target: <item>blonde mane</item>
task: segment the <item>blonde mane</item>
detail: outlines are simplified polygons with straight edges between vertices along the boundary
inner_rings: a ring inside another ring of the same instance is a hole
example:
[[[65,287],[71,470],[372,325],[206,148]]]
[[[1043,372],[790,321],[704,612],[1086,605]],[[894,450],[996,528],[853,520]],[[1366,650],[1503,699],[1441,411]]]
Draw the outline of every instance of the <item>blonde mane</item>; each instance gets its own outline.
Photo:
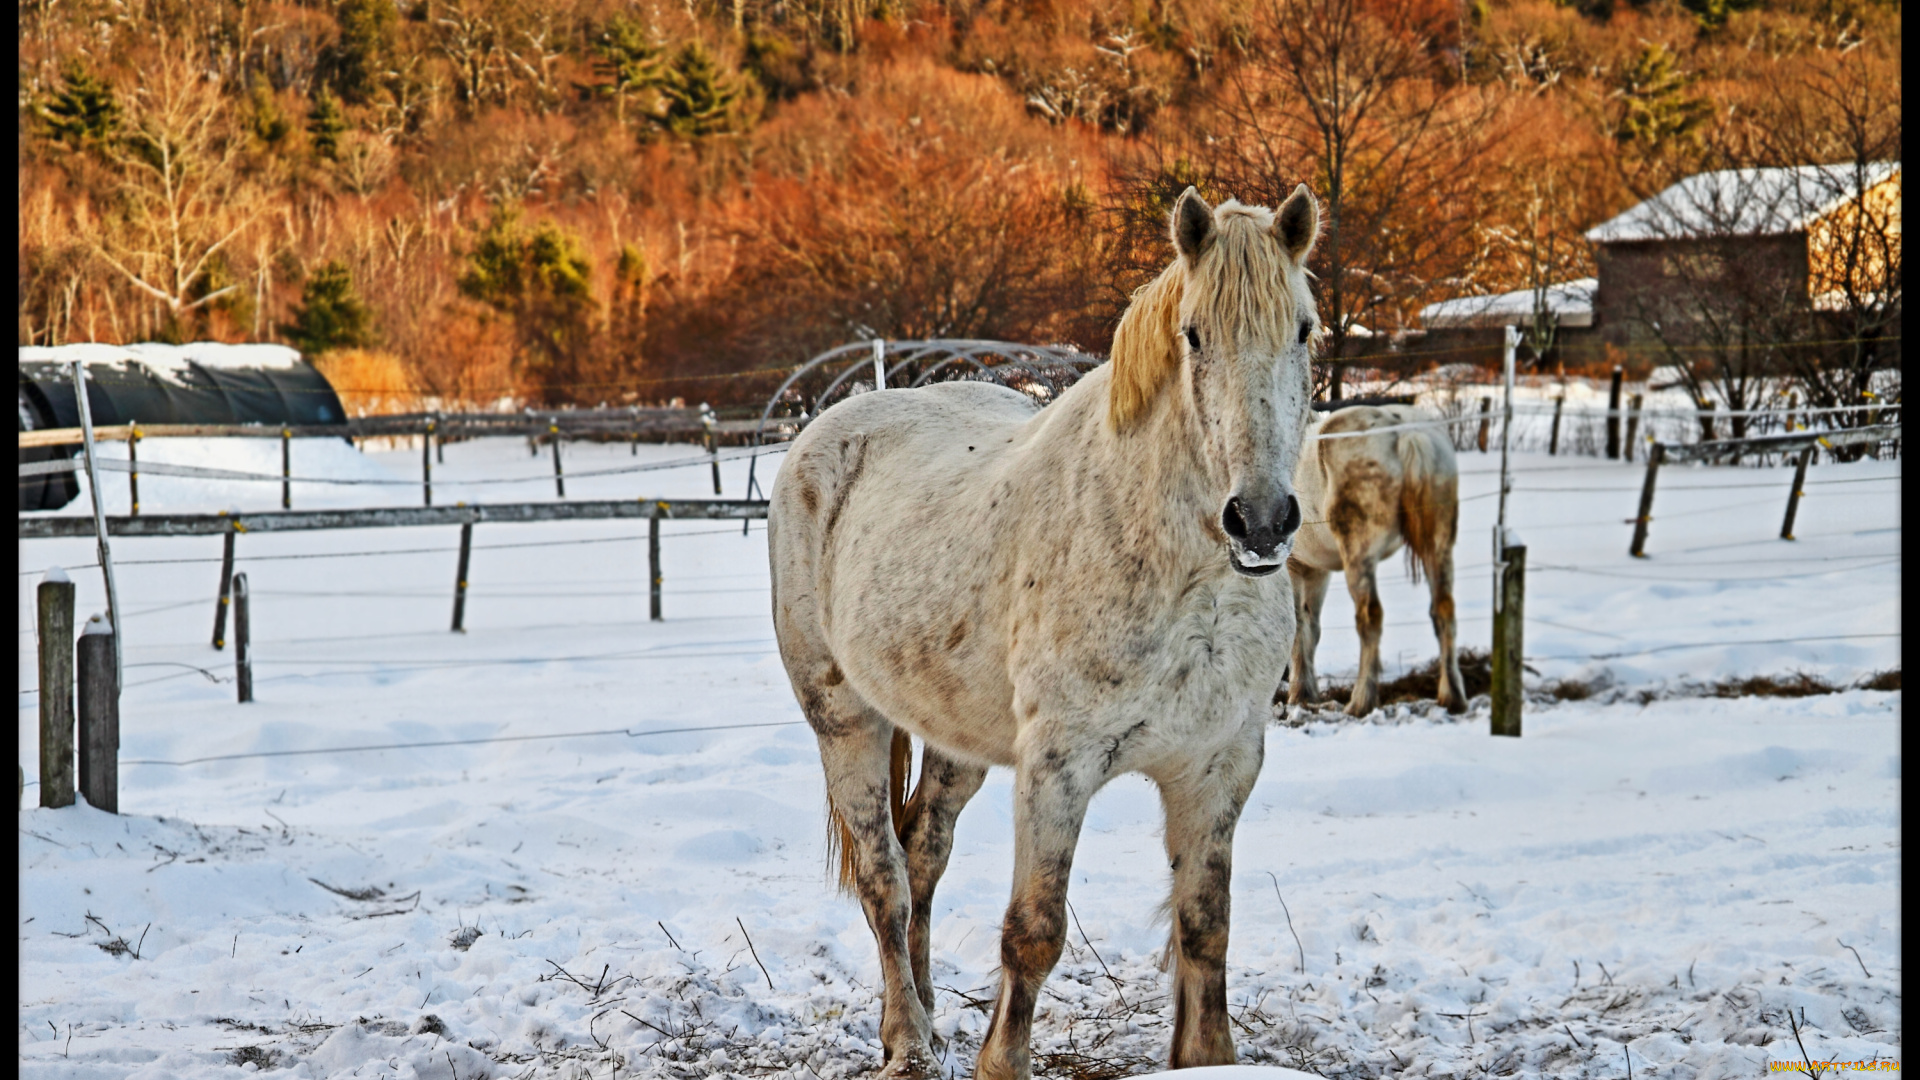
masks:
[[[1215,225],[1192,275],[1197,294],[1196,313],[1216,332],[1245,345],[1261,342],[1290,343],[1300,309],[1291,275],[1295,271],[1273,237],[1274,212],[1228,200],[1215,210]],[[1188,275],[1178,257],[1152,281],[1136,290],[1115,332],[1110,356],[1109,421],[1117,431],[1143,415],[1180,366],[1180,320]]]

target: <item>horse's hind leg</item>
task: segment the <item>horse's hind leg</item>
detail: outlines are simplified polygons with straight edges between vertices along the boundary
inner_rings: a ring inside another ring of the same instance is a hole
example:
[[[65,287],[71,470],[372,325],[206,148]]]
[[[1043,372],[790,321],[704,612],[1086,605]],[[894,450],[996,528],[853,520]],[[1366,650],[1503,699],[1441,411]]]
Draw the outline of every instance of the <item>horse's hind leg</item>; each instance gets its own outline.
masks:
[[[818,738],[831,808],[852,856],[852,885],[877,943],[883,981],[881,1037],[888,1063],[885,1075],[904,1077],[933,1076],[939,1071],[930,1046],[931,1024],[915,986],[908,948],[910,897],[906,860],[895,834],[891,808],[890,765],[894,727],[846,685],[837,667],[829,663],[820,678],[810,681],[802,697],[804,711]]]
[[[1287,565],[1292,581],[1296,612],[1296,627],[1289,674],[1288,704],[1293,705],[1311,705],[1319,700],[1314,660],[1320,638],[1320,620],[1330,579],[1329,573],[1289,560]]]
[[[1346,714],[1354,716],[1362,716],[1375,709],[1381,665],[1379,651],[1383,622],[1383,609],[1378,597],[1375,560],[1362,557],[1347,559],[1346,576],[1355,611],[1356,625],[1361,641],[1359,666]]]
[[[1236,824],[1260,769],[1264,751],[1264,724],[1250,723],[1235,744],[1177,776],[1157,777],[1166,814],[1165,841],[1173,873],[1171,944],[1176,963],[1173,991],[1175,1010],[1170,1069],[1235,1062],[1226,995],[1225,966],[1229,936],[1232,845]]]
[[[981,786],[987,771],[985,767],[958,762],[928,745],[923,754],[921,776],[903,816],[899,834],[905,851],[911,898],[911,916],[908,935],[913,979],[923,1008],[930,1016],[935,1004],[929,968],[932,900],[936,885],[946,869],[952,845],[954,824],[960,811]]]
[[[1450,713],[1464,712],[1467,706],[1466,693],[1456,654],[1456,621],[1453,595],[1453,563],[1451,550],[1440,550],[1422,558],[1430,585],[1430,616],[1439,645],[1439,686],[1436,700]]]

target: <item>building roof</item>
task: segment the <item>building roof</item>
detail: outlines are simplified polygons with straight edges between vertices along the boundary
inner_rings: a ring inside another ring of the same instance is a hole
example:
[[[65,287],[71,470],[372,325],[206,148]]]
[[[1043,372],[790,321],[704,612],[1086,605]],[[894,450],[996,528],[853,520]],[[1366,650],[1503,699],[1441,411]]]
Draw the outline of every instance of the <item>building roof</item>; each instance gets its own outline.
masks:
[[[1459,298],[1427,305],[1420,312],[1420,324],[1429,329],[1487,328],[1531,322],[1535,308],[1535,293],[1531,288],[1502,294]],[[1556,325],[1564,327],[1587,327],[1593,324],[1593,303],[1598,281],[1590,277],[1546,286],[1545,307],[1556,316]]]
[[[1692,175],[1585,233],[1590,242],[1606,243],[1719,236],[1767,236],[1802,232],[1813,222],[1900,172],[1898,160],[1869,163],[1859,169],[1852,165],[1826,165],[1718,171]]]

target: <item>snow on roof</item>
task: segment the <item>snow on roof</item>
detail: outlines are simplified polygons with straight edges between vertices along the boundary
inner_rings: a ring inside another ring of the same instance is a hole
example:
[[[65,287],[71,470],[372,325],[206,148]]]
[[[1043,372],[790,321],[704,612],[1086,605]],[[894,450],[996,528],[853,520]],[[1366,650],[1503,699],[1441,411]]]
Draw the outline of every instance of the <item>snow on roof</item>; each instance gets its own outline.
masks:
[[[21,346],[18,351],[18,361],[66,363],[79,359],[90,365],[135,360],[156,373],[174,374],[186,370],[189,363],[197,363],[207,368],[248,369],[292,369],[301,363],[301,355],[296,349],[276,344],[199,342],[177,345],[150,342],[127,345],[80,343],[57,346]]]
[[[1858,170],[1852,165],[1827,165],[1719,171],[1692,175],[1585,233],[1586,240],[1597,243],[1686,238],[1704,236],[1755,236],[1788,234],[1803,231],[1814,221],[1899,173],[1899,161],[1869,163]]]
[[[1420,311],[1420,323],[1428,329],[1497,327],[1531,321],[1535,308],[1535,293],[1530,288],[1496,295],[1457,298],[1428,305]],[[1594,297],[1597,290],[1597,279],[1589,277],[1547,286],[1545,292],[1545,307],[1556,316],[1556,324],[1565,327],[1592,326]]]

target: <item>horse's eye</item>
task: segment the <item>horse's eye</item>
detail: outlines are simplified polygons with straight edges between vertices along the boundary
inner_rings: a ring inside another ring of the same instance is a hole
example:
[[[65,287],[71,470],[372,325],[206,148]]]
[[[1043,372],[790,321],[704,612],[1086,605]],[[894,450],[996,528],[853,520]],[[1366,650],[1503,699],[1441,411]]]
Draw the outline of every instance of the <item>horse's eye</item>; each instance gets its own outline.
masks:
[[[1303,344],[1307,343],[1311,332],[1311,323],[1308,321],[1302,321],[1299,330],[1298,343]]]
[[[1192,350],[1197,351],[1200,349],[1200,339],[1196,328],[1192,327],[1188,327],[1185,331],[1186,338]]]

